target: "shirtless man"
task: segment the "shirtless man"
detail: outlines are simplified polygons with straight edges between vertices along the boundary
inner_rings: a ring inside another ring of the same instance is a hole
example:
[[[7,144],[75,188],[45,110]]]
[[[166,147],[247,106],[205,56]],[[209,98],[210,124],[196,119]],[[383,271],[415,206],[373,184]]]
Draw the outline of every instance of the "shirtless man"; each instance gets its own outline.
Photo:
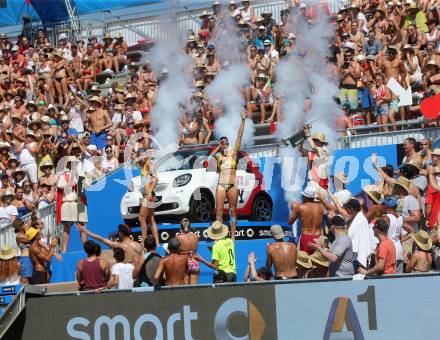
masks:
[[[275,268],[275,280],[297,279],[296,265],[297,249],[295,244],[291,242],[284,242],[284,231],[280,225],[273,225],[269,231],[276,242],[267,245],[267,252],[266,267],[267,271],[271,271],[272,263]]]
[[[54,254],[57,243],[57,239],[52,239],[48,248],[42,245],[41,241],[41,231],[32,227],[27,230],[26,235],[28,238],[31,245],[29,249],[29,254],[31,261],[33,265],[33,273],[30,282],[32,284],[43,284],[48,283],[48,274],[46,265],[51,259]]]
[[[167,286],[186,285],[185,278],[188,274],[188,256],[180,254],[180,241],[176,238],[172,238],[168,243],[168,250],[171,254],[160,260],[160,262],[153,279],[156,284],[161,280],[164,273],[165,275],[165,281]]]
[[[198,261],[192,256],[197,253],[199,241],[199,237],[193,232],[190,225],[190,221],[186,218],[183,218],[180,222],[180,234],[176,236],[180,243],[180,254],[188,256],[188,272],[185,278],[185,284],[197,284],[199,276],[200,269],[200,265]]]
[[[319,202],[315,202],[316,189],[310,185],[305,188],[305,190],[301,193],[304,199],[302,204],[294,201],[291,204],[292,211],[287,222],[292,225],[299,217],[302,223],[301,227],[300,250],[307,252],[310,256],[314,251],[309,247],[308,243],[319,237],[321,232],[321,228],[324,212],[323,205]]]
[[[386,84],[391,77],[401,84],[405,84],[404,83],[407,74],[402,60],[397,57],[398,52],[396,47],[392,45],[389,45],[386,52],[386,58],[384,59],[378,58],[377,63],[384,71],[385,79]],[[390,104],[390,109],[393,113],[399,111],[399,105],[398,107],[399,100],[393,92]],[[404,110],[402,106],[400,109],[400,119],[404,121]]]
[[[338,71],[341,76],[340,87],[340,97],[341,103],[349,103],[351,109],[355,110],[358,106],[358,96],[357,81],[360,77],[361,73],[361,69],[359,63],[354,60],[354,56],[356,45],[351,42],[346,42],[341,51],[342,55],[338,64]]]
[[[106,145],[107,130],[112,127],[112,122],[106,110],[102,109],[102,103],[101,98],[95,96],[89,101],[95,110],[93,112],[88,118],[89,122],[89,126],[91,130],[91,144],[96,145],[97,149],[100,150],[104,149]]]
[[[125,252],[125,258],[124,263],[130,263],[135,267],[139,256],[143,256],[143,249],[140,243],[135,241],[130,238],[130,230],[128,226],[124,224],[118,224],[118,238],[122,241],[112,241],[94,233],[87,229],[84,225],[77,223],[77,227],[81,233],[82,232],[100,242],[105,244],[111,248],[122,248]]]

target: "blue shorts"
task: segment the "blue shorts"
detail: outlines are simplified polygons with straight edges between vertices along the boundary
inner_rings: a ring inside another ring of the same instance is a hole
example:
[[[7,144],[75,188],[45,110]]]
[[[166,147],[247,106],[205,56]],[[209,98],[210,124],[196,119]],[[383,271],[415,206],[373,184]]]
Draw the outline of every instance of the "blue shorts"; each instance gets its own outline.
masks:
[[[19,256],[19,262],[21,267],[20,274],[23,277],[27,278],[31,278],[32,276],[33,270],[33,266],[29,256]]]
[[[389,114],[389,108],[388,104],[381,104],[383,105],[376,106],[373,111],[374,116],[377,117],[381,115],[386,116]]]
[[[106,138],[107,134],[106,132],[102,132],[97,135],[93,132],[92,132],[90,136],[90,140],[91,144],[96,146],[98,150],[101,150],[105,148],[106,144]]]

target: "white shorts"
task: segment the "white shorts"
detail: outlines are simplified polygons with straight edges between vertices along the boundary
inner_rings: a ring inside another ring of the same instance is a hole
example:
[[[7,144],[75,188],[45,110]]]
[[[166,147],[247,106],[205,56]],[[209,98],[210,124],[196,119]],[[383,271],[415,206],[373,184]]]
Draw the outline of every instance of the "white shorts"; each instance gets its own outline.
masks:
[[[22,165],[23,170],[27,172],[28,177],[32,184],[38,183],[38,178],[37,174],[38,172],[38,168],[36,163],[29,163],[31,164]]]

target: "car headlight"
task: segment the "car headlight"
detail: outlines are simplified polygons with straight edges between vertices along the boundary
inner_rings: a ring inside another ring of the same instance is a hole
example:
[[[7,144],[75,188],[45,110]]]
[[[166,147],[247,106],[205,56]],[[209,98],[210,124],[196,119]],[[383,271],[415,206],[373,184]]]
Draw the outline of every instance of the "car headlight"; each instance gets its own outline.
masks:
[[[184,186],[189,183],[190,179],[191,181],[192,175],[190,174],[184,174],[175,178],[173,182],[173,187],[180,187]]]

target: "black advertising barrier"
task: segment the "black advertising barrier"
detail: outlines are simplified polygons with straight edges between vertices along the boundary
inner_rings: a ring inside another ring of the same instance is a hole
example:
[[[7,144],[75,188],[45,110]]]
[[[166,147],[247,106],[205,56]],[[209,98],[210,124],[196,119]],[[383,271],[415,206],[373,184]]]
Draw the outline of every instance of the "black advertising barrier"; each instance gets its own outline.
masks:
[[[271,239],[270,228],[273,223],[267,223],[267,225],[253,225],[249,223],[248,225],[242,225],[237,226],[236,231],[236,240],[244,240],[267,239]],[[160,243],[166,243],[170,239],[174,237],[181,232],[178,228],[165,225],[161,225],[159,232]],[[192,228],[194,233],[199,237],[200,241],[211,241],[207,235],[207,230],[209,226],[208,224],[205,226],[197,226]],[[141,232],[137,230],[132,230],[131,235],[132,239],[139,241],[141,241]],[[286,237],[290,237],[292,233],[291,227],[282,226],[286,236]],[[117,233],[109,234],[109,238],[112,240],[118,240],[118,236]]]
[[[153,292],[118,292],[102,294],[72,295],[62,295],[33,298],[28,298],[26,305],[26,315],[21,339],[91,339],[95,340],[112,339],[118,340],[141,339],[165,340],[170,339],[233,339],[245,337],[249,339],[277,339],[276,322],[275,289],[274,285],[229,286],[219,287],[205,287],[174,289],[165,289]]]

